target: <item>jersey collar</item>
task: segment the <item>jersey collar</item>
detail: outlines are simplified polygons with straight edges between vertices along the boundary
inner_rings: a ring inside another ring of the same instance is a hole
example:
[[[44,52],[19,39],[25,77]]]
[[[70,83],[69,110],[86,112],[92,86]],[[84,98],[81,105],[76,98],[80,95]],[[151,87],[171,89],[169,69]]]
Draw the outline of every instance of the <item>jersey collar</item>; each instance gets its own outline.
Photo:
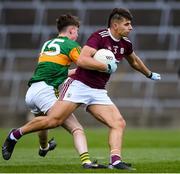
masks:
[[[113,36],[111,33],[110,28],[108,28],[108,32],[110,36],[114,41],[119,42],[120,40],[119,38],[119,40],[114,37]]]
[[[59,35],[56,37],[61,38],[68,39],[68,37],[67,36],[63,36]]]

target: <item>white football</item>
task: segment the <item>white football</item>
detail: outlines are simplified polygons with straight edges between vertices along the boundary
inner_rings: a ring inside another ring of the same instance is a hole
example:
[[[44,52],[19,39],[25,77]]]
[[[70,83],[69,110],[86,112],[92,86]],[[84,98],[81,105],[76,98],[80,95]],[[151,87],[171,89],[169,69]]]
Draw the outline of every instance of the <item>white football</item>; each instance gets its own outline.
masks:
[[[96,60],[105,64],[109,64],[109,62],[114,61],[116,60],[114,55],[113,52],[107,49],[99,49],[95,54],[93,57],[95,58],[93,59],[97,59]]]

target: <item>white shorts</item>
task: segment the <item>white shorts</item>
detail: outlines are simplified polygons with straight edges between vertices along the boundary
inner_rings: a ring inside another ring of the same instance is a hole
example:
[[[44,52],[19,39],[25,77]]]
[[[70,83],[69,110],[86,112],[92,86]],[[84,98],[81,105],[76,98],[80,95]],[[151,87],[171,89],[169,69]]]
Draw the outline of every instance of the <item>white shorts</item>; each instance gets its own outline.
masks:
[[[43,81],[39,82],[37,82],[32,84],[29,88],[26,94],[25,99],[27,105],[31,110],[32,113],[37,115],[38,114],[42,113],[46,114],[47,112],[53,105],[57,100],[57,98],[55,94],[55,90],[54,90],[53,86],[48,85]]]
[[[92,88],[77,80],[74,80],[70,78],[68,78],[64,83],[61,90],[61,100],[71,101],[71,102],[84,104],[88,106],[88,105],[97,104],[108,105],[112,105],[113,103],[107,94],[107,91],[104,89],[98,89]]]

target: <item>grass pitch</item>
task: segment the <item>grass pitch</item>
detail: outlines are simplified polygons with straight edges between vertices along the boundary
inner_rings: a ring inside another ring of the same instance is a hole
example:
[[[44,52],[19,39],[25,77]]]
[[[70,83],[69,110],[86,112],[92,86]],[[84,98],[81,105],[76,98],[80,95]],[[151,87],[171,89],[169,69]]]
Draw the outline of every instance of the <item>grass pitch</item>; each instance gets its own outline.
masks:
[[[73,147],[73,141],[71,135],[61,128],[50,131],[50,137],[54,137],[58,144],[57,148],[51,152],[44,158],[38,156],[38,139],[36,134],[32,134],[24,136],[18,143],[12,156],[8,162],[4,160],[0,156],[0,173],[180,173],[180,130],[170,130],[140,129],[127,129],[124,136],[123,151],[123,160],[132,163],[136,170],[136,171],[115,170],[107,169],[100,169],[96,170],[92,169],[82,169],[79,157],[77,153]],[[108,133],[107,129],[103,128],[95,129],[85,129],[88,138],[89,152],[92,159],[97,159],[99,163],[108,164],[109,156],[107,141]],[[9,130],[0,129],[0,141],[1,146]]]

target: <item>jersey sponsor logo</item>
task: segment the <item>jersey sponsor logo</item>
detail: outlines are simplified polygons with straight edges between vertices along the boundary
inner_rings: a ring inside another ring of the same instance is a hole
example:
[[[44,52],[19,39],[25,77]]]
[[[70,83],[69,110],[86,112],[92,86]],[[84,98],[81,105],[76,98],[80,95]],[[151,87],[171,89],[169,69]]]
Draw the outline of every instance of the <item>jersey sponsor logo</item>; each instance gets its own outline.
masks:
[[[105,37],[109,36],[109,32],[105,30],[105,31],[100,32],[98,33],[102,36],[100,37]]]
[[[117,54],[118,46],[116,45],[117,46],[113,45],[113,53],[116,54]]]
[[[120,54],[124,54],[124,48],[122,48],[124,47],[120,48]]]

